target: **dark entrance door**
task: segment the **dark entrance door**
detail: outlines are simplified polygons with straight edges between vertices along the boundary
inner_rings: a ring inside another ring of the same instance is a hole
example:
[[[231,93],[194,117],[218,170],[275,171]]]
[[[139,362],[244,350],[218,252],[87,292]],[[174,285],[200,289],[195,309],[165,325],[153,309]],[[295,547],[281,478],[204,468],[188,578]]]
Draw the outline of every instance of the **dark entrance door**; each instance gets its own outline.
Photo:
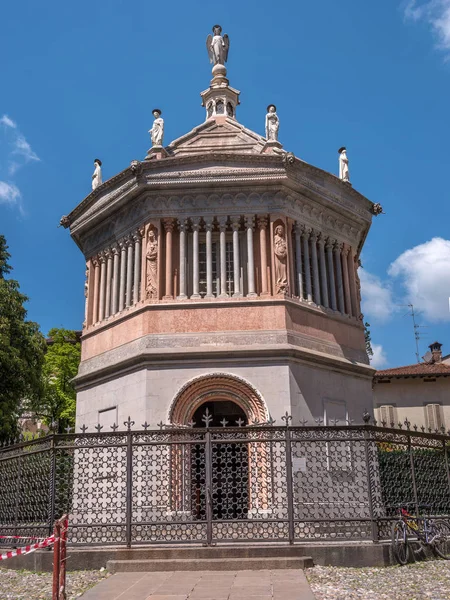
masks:
[[[247,519],[248,510],[249,460],[247,444],[234,442],[230,440],[215,439],[213,434],[211,441],[210,467],[211,473],[210,494],[212,516],[213,520]],[[196,427],[205,427],[204,414],[210,415],[209,427],[233,427],[247,425],[247,420],[244,411],[236,404],[230,401],[215,401],[202,404],[195,413],[193,419]],[[196,508],[195,512],[198,519],[204,519],[206,515],[206,505],[207,499],[201,492],[204,488],[204,481],[205,445],[195,445],[192,460],[192,487],[193,503]]]

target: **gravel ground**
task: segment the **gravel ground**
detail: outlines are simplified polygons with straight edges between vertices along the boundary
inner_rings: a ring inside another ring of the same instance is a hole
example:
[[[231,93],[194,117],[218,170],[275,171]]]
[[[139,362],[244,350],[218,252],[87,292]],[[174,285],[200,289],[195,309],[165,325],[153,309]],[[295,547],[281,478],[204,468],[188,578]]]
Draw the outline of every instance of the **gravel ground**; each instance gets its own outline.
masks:
[[[37,573],[21,570],[23,571],[0,569],[0,600],[51,600],[52,596],[52,573]],[[67,573],[67,600],[74,600],[80,597],[81,595],[107,575],[107,571],[77,571]]]
[[[395,567],[377,568],[358,568],[316,567],[306,570],[306,574],[312,589],[318,600],[450,600],[450,561],[436,560]]]

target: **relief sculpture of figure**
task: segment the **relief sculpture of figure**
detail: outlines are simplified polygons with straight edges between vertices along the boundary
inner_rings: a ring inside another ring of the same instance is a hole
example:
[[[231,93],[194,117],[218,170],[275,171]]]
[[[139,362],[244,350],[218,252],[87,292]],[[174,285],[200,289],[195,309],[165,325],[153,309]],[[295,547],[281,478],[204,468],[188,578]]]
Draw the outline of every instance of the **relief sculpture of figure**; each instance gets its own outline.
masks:
[[[271,140],[278,141],[279,119],[276,113],[276,105],[270,105],[267,107],[266,122],[265,120],[266,139]]]
[[[92,175],[92,190],[95,190],[102,182],[102,173],[101,169],[102,163],[100,159],[96,158],[94,161],[94,165],[95,167],[94,172]]]
[[[206,41],[206,46],[211,63],[225,65],[228,59],[229,43],[229,38],[226,33],[222,38],[222,29],[220,25],[215,25],[212,30],[214,35],[209,34]]]
[[[157,281],[157,272],[158,244],[154,230],[151,227],[148,232],[146,250],[147,271],[146,272],[146,297],[150,299],[156,299],[158,290]]]
[[[277,294],[283,294],[287,292],[287,245],[285,237],[284,228],[282,225],[278,225],[275,229],[274,242],[275,264],[275,268],[276,288]]]
[[[161,110],[157,109],[153,109],[152,113],[155,118],[153,125],[149,132],[151,136],[152,144],[153,147],[158,146],[162,146],[163,141],[164,129],[164,121],[161,117]]]
[[[355,281],[356,285],[357,303],[357,310],[361,310],[361,283],[359,275],[358,270],[361,265],[361,261],[355,257],[355,262],[354,266],[355,270]],[[362,313],[360,313],[358,317],[359,321],[363,321],[364,317]]]
[[[349,176],[349,163],[345,147],[341,147],[338,151],[339,155],[339,178],[346,183],[350,183]]]

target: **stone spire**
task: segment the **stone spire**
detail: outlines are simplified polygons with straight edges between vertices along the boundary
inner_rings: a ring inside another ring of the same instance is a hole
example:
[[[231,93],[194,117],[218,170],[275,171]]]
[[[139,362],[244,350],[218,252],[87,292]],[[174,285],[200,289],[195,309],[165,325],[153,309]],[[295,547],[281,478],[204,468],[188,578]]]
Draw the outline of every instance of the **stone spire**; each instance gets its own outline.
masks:
[[[228,59],[229,43],[229,39],[227,34],[222,36],[222,29],[220,25],[215,25],[212,30],[214,35],[208,35],[206,45],[210,62],[214,64],[212,70],[213,78],[208,89],[201,93],[202,100],[202,104],[206,109],[206,119],[221,117],[227,117],[236,118],[236,108],[239,103],[239,91],[230,87],[228,79],[226,78],[227,72],[225,65]]]

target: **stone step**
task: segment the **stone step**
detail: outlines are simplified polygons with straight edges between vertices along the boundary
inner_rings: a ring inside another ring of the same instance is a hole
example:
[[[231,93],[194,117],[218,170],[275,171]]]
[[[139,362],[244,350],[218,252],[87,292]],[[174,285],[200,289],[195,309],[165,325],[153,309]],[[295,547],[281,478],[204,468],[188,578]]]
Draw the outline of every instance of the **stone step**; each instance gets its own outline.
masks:
[[[187,559],[177,559],[109,560],[106,565],[108,570],[112,573],[121,572],[147,572],[170,571],[225,571],[248,570],[294,569],[305,569],[313,566],[313,561],[311,557],[304,556],[300,557],[272,557],[238,558],[217,558]]]
[[[233,546],[220,545],[207,547],[197,546],[178,546],[164,547],[160,546],[134,547],[127,549],[124,548],[115,550],[114,560],[121,560],[188,559],[233,558],[257,558],[288,557],[300,557],[304,556],[305,552],[301,546],[287,545],[282,545],[278,546],[272,545],[257,546],[237,545]]]

